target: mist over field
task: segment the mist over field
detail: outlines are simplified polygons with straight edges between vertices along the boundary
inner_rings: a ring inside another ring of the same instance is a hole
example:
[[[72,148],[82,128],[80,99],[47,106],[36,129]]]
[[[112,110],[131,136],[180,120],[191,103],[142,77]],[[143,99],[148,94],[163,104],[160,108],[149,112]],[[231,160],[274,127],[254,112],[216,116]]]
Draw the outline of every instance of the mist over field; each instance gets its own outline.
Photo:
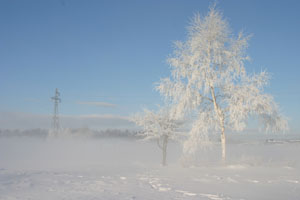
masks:
[[[101,166],[129,166],[137,164],[145,166],[160,166],[161,160],[161,151],[157,146],[156,141],[145,141],[141,138],[137,137],[133,137],[129,136],[118,137],[114,136],[110,137],[86,138],[79,137],[67,138],[68,137],[57,138],[21,137],[0,137],[0,167],[6,169],[32,169],[36,170],[51,169],[85,169],[90,167],[101,168]],[[228,157],[225,164],[237,164],[239,163],[251,166],[260,165],[297,165],[300,158],[297,155],[300,144],[300,136],[296,134],[292,135],[286,135],[282,134],[278,135],[267,134],[259,135],[228,134]],[[217,140],[209,146],[198,151],[196,155],[196,159],[186,160],[192,162],[189,164],[197,166],[216,165],[222,164],[219,153],[221,149]],[[185,157],[182,151],[182,144],[171,140],[168,149],[168,165],[174,165],[180,167],[185,167]]]
[[[49,138],[43,139],[31,137],[14,137],[10,138],[4,137],[0,137],[0,143],[1,167],[7,169],[65,169],[63,168],[77,169],[86,168],[99,165],[99,169],[101,165],[116,166],[128,166],[136,164],[155,166],[159,166],[161,159],[161,153],[155,141],[144,141],[138,138],[114,137],[109,138],[105,137],[96,139],[92,138]],[[228,153],[227,164],[238,164],[240,160],[242,164],[250,165],[271,164],[293,165],[297,163],[297,150],[300,144],[300,137],[297,135],[262,135],[247,136],[240,134],[236,136],[228,139]],[[221,150],[217,141],[209,146],[197,152],[196,160],[191,160],[192,164],[196,166],[215,164],[221,164],[219,152]],[[168,165],[173,165],[184,166],[183,158],[185,159],[182,153],[182,144],[177,142],[171,141],[168,150]],[[288,160],[291,158],[295,160]]]
[[[168,149],[167,167],[162,167],[161,162],[161,152],[154,140],[145,142],[140,139],[112,138],[100,138],[96,139],[80,138],[51,138],[45,139],[30,137],[0,137],[0,199],[79,199],[198,199],[225,200],[232,199],[298,199],[300,194],[300,159],[298,155],[300,148],[300,139],[298,135],[255,135],[251,137],[239,134],[234,137],[228,136],[227,162],[222,164],[220,154],[221,149],[218,140],[208,148],[198,152],[196,158],[192,160],[183,156],[181,143],[170,142]]]
[[[119,138],[87,139],[53,139],[43,140],[31,138],[24,138],[22,139],[16,138],[1,139],[1,152],[6,152],[1,155],[1,167],[9,169],[53,169],[86,169],[92,167],[96,169],[116,167],[128,166],[139,163],[146,166],[149,164],[155,164],[159,165],[160,161],[160,153],[155,142],[144,142]],[[174,144],[171,147],[171,151],[177,150],[181,149]],[[171,157],[178,156],[179,152],[178,151],[175,155],[170,152]]]

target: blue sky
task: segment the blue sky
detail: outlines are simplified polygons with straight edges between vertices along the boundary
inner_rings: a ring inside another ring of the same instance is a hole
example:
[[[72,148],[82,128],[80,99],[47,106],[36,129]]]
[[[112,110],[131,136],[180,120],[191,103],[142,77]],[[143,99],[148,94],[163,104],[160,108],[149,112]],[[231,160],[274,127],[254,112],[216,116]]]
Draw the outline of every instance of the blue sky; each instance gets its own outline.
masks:
[[[4,118],[9,113],[26,113],[31,115],[47,115],[52,113],[53,104],[49,98],[54,95],[55,88],[59,88],[61,95],[60,114],[71,116],[83,115],[128,116],[139,111],[144,107],[153,108],[162,101],[160,96],[154,89],[154,84],[161,78],[169,75],[169,68],[165,61],[168,55],[172,53],[172,42],[185,39],[187,25],[196,12],[205,15],[212,1],[200,0],[166,0],[162,1],[130,0],[126,1],[76,0],[0,0],[0,90],[1,94],[0,103],[0,119]],[[246,65],[248,73],[265,69],[272,74],[272,80],[266,91],[274,96],[284,114],[290,118],[290,125],[293,130],[299,131],[300,97],[300,81],[298,77],[300,73],[300,20],[300,2],[296,0],[281,1],[271,0],[245,0],[241,1],[233,0],[219,0],[217,7],[223,12],[224,16],[229,22],[234,34],[241,30],[253,36],[249,43],[248,53],[253,60]],[[113,105],[94,105],[89,102],[105,102]],[[7,121],[0,120],[0,128],[6,126]]]

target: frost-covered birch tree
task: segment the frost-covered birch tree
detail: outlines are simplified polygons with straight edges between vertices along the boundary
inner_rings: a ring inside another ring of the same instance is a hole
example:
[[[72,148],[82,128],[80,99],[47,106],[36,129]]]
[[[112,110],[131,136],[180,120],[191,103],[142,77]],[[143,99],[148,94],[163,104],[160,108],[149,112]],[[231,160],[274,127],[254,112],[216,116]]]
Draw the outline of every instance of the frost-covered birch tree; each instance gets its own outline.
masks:
[[[278,106],[274,101],[271,95],[264,93],[264,87],[268,82],[270,77],[265,70],[257,74],[247,74],[245,69],[244,62],[250,59],[245,53],[248,43],[249,37],[240,33],[236,36],[233,35],[226,20],[223,18],[221,13],[213,7],[205,17],[201,17],[199,14],[194,17],[188,29],[188,35],[186,41],[182,42],[176,42],[174,53],[167,59],[171,67],[171,77],[162,79],[157,85],[157,89],[173,106],[172,115],[176,118],[192,114],[197,116],[193,123],[188,139],[184,145],[184,151],[188,153],[193,153],[206,138],[209,133],[216,132],[220,132],[221,136],[222,152],[222,159],[225,160],[225,130],[230,129],[236,131],[242,131],[246,126],[248,117],[253,116],[257,117],[267,130],[277,131],[287,129],[288,125],[286,120],[279,112]]]
[[[144,108],[144,113],[140,114],[137,114],[130,119],[143,129],[140,135],[144,137],[144,140],[156,140],[158,147],[161,149],[162,153],[162,165],[165,166],[166,164],[167,152],[167,148],[169,140],[178,140],[180,133],[178,129],[182,124],[183,123],[178,120],[172,119],[170,116],[170,111],[166,108],[164,109],[160,109],[160,110],[156,112],[145,109]]]

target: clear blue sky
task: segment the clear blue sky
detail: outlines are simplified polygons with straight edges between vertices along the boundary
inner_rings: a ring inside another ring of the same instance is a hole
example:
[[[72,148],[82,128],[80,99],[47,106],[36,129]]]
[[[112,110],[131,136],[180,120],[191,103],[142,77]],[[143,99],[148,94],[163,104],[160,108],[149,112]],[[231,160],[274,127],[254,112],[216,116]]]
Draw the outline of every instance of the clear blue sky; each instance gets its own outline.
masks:
[[[60,106],[60,113],[67,115],[78,115],[105,114],[123,116],[127,116],[140,110],[144,107],[153,108],[162,101],[159,94],[153,90],[154,84],[161,78],[169,75],[169,70],[165,60],[172,51],[172,41],[185,40],[186,28],[190,19],[197,12],[205,15],[211,2],[207,0],[156,0],[130,0],[108,1],[94,0],[25,0],[0,0],[0,113],[14,113],[48,114],[52,112],[53,105],[50,99],[56,87],[60,90],[62,98]],[[247,33],[253,34],[248,51],[252,61],[246,65],[249,72],[259,71],[264,68],[273,75],[270,86],[265,90],[272,94],[280,105],[284,114],[290,118],[291,128],[299,130],[300,100],[300,60],[300,1],[294,0],[279,1],[273,0],[219,0],[217,7],[221,10],[228,21],[234,33],[243,30]],[[81,104],[77,102],[106,102],[117,106],[101,106]]]

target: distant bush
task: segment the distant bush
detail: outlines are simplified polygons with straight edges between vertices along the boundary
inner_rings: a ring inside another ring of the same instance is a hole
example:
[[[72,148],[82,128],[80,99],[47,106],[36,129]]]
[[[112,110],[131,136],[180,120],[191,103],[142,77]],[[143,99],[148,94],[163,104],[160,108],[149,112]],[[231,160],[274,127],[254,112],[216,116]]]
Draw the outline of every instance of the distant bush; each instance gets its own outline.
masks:
[[[78,128],[74,129],[68,128],[63,129],[57,133],[54,133],[53,131],[46,129],[42,129],[36,128],[38,129],[28,129],[24,130],[14,129],[7,129],[1,130],[0,128],[0,138],[3,137],[28,137],[45,139],[48,138],[92,138],[96,139],[105,138],[116,138],[133,139],[137,139],[141,138],[137,131],[131,130],[112,129],[100,130],[94,130],[87,128]]]
[[[48,132],[50,132],[46,129],[42,129],[39,128],[35,129],[29,129],[25,130],[13,129],[9,129],[1,130],[0,128],[0,137],[29,137],[42,138],[46,138],[48,136]]]

